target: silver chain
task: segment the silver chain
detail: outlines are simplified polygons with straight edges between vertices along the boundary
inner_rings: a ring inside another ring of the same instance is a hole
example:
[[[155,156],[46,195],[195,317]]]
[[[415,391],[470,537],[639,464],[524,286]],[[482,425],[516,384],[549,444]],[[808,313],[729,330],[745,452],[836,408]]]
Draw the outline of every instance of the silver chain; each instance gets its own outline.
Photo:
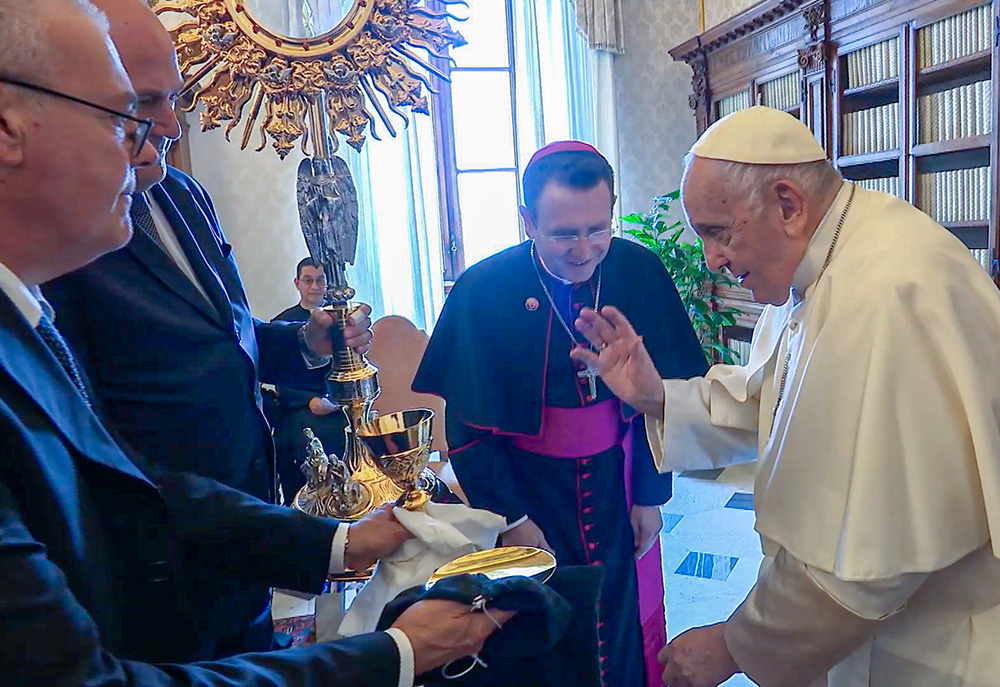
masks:
[[[531,252],[532,262],[541,286],[555,315],[573,343],[578,343],[578,340],[562,316],[555,303],[554,299],[546,285],[545,281],[538,268],[534,242],[531,243]],[[603,264],[598,264],[598,278],[595,295],[595,303],[594,307],[595,311],[599,311],[603,271]]]
[[[834,251],[836,247],[847,215],[851,207],[857,186],[851,182],[851,192],[847,202],[841,214],[824,263],[814,283],[817,283],[823,275],[831,262]],[[778,396],[775,403],[772,415],[772,432],[774,428],[774,422],[784,394],[792,354],[790,342],[785,355],[780,383]]]

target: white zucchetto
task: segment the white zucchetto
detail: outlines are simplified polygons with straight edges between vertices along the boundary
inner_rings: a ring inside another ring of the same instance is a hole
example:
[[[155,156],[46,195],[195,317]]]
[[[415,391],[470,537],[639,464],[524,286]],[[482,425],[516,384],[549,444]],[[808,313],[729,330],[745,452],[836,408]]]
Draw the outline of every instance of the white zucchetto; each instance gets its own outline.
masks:
[[[755,106],[728,115],[711,125],[699,138],[689,151],[697,157],[750,164],[798,164],[818,161],[827,159],[827,154],[808,127],[798,119],[780,110],[763,106]]]

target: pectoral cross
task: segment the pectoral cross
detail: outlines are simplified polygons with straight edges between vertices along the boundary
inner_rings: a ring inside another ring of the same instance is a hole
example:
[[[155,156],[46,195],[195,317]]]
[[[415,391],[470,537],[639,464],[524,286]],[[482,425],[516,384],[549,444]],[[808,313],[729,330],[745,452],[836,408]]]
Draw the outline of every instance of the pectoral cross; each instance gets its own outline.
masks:
[[[592,401],[596,399],[597,388],[596,383],[599,376],[599,373],[596,368],[588,364],[585,369],[581,370],[577,373],[577,377],[581,380],[585,378],[587,379],[588,387],[588,400]]]

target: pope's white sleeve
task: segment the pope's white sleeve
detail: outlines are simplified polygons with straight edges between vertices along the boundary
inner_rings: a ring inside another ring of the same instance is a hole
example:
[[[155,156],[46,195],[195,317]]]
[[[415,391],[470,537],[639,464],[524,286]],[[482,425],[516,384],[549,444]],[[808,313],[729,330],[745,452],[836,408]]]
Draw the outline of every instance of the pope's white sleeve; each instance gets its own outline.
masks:
[[[818,584],[810,569],[782,549],[747,597],[726,623],[725,638],[727,649],[741,670],[762,687],[801,687],[821,678],[834,666],[858,648],[876,632],[880,620],[857,614]],[[890,592],[892,606],[898,597],[894,592]],[[856,591],[849,594],[853,597],[859,596]]]
[[[746,368],[732,365],[714,365],[705,376],[686,380],[664,379],[664,418],[646,418],[647,437],[659,472],[679,470],[712,469],[757,459],[757,432],[759,417],[759,397],[756,389],[750,389]]]

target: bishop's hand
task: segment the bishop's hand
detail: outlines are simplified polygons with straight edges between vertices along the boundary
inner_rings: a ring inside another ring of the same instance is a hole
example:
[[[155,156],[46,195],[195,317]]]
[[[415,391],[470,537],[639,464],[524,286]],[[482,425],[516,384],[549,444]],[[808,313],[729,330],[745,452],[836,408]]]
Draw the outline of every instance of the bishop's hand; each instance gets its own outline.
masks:
[[[582,348],[575,349],[570,354],[573,359],[595,368],[609,389],[625,403],[658,419],[663,417],[664,392],[661,378],[639,336],[621,312],[612,306],[605,306],[599,313],[591,309],[584,309],[574,324],[599,353]]]

